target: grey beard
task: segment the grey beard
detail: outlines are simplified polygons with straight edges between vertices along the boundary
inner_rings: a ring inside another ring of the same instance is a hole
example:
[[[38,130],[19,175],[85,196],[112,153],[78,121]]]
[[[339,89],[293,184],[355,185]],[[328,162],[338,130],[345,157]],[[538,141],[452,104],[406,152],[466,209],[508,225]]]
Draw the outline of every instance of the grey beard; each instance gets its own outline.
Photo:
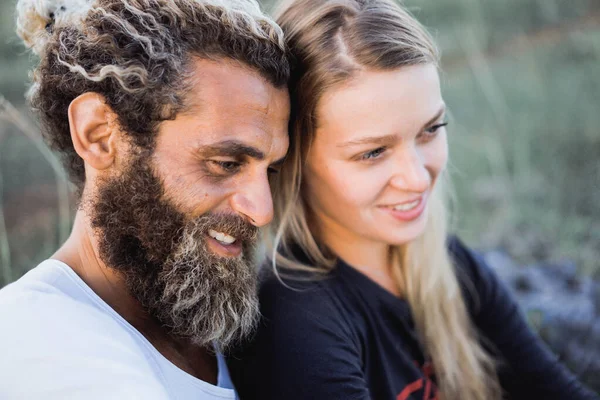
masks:
[[[213,226],[213,218],[201,218],[195,222],[187,224],[179,243],[167,260],[158,276],[157,287],[162,287],[162,293],[155,297],[156,301],[146,303],[151,315],[155,317],[169,330],[172,335],[189,339],[193,343],[200,346],[214,345],[218,350],[224,350],[237,341],[243,339],[252,333],[258,321],[259,313],[257,290],[257,275],[253,260],[254,246],[249,245],[243,249],[243,254],[236,258],[218,256],[206,247],[206,231]],[[249,233],[255,237],[245,243],[256,243],[257,230]],[[246,234],[239,235],[248,238]]]
[[[98,197],[85,204],[92,217],[92,227],[97,230],[100,256],[106,264],[123,275],[128,289],[146,311],[149,317],[153,318],[170,334],[204,347],[213,346],[223,350],[233,342],[251,333],[258,318],[257,284],[256,269],[252,260],[259,230],[237,214],[218,214],[209,212],[199,217],[190,218],[183,213],[168,199],[161,181],[153,172],[150,164],[151,154],[143,153],[134,158],[131,165],[120,175],[100,183]],[[229,233],[243,244],[243,253],[238,257],[222,257],[209,250],[206,244],[208,229]]]

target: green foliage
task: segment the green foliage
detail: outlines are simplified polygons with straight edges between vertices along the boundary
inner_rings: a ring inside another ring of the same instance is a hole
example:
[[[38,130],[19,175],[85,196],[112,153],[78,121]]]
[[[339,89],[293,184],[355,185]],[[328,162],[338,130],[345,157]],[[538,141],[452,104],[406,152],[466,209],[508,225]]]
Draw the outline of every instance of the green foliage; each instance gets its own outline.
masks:
[[[445,95],[451,110],[454,127],[449,130],[459,209],[459,229],[471,240],[485,246],[504,245],[524,263],[566,257],[576,259],[583,273],[599,273],[600,229],[600,129],[600,115],[597,111],[600,104],[600,71],[597,66],[600,55],[600,29],[598,24],[580,28],[577,21],[568,21],[566,27],[549,27],[544,31],[521,37],[499,51],[471,39],[478,36],[463,27],[454,37],[463,45],[464,63],[456,63],[444,72]]]

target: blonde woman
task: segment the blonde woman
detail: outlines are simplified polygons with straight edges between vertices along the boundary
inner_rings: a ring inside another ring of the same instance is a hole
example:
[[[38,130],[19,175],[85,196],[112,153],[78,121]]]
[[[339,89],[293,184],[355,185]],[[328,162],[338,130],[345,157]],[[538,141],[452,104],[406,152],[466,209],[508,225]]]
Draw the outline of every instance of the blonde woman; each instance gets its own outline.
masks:
[[[500,399],[505,392],[513,399],[573,399],[598,398],[579,384],[530,331],[511,297],[482,261],[456,238],[447,239],[443,184],[447,159],[446,108],[440,91],[437,50],[422,26],[400,6],[385,0],[296,0],[282,8],[277,19],[287,38],[294,60],[291,89],[292,105],[290,153],[274,183],[275,224],[270,238],[271,262],[260,294],[264,319],[254,340],[229,358],[233,379],[242,399],[279,400],[422,399],[469,400]]]

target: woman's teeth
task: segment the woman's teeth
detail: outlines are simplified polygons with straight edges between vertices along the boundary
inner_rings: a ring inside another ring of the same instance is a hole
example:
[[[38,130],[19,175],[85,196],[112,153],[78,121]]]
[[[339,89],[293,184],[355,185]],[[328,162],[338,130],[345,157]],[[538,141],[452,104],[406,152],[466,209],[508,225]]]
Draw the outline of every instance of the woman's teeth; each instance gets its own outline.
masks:
[[[409,203],[400,204],[393,207],[393,210],[400,211],[408,211],[415,208],[420,202],[420,199],[419,199]]]
[[[232,244],[237,239],[233,237],[224,233],[216,231],[212,229],[208,231],[209,236],[215,239],[220,242],[224,243],[225,244]]]

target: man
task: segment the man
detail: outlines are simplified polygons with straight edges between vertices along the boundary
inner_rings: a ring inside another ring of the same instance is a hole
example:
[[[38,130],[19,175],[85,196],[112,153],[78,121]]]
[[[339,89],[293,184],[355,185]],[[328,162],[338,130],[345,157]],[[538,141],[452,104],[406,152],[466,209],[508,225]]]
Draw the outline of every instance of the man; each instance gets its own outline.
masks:
[[[260,11],[254,0],[212,3],[201,0],[28,0],[18,1],[18,33],[40,57],[29,99],[38,113],[50,145],[61,153],[81,199],[70,238],[54,255],[13,284],[0,291],[0,399],[222,399],[235,397],[219,352],[252,331],[257,319],[256,281],[252,257],[258,228],[270,222],[273,210],[268,177],[282,161],[288,146],[287,128],[289,101],[286,86],[289,70],[280,29]]]

